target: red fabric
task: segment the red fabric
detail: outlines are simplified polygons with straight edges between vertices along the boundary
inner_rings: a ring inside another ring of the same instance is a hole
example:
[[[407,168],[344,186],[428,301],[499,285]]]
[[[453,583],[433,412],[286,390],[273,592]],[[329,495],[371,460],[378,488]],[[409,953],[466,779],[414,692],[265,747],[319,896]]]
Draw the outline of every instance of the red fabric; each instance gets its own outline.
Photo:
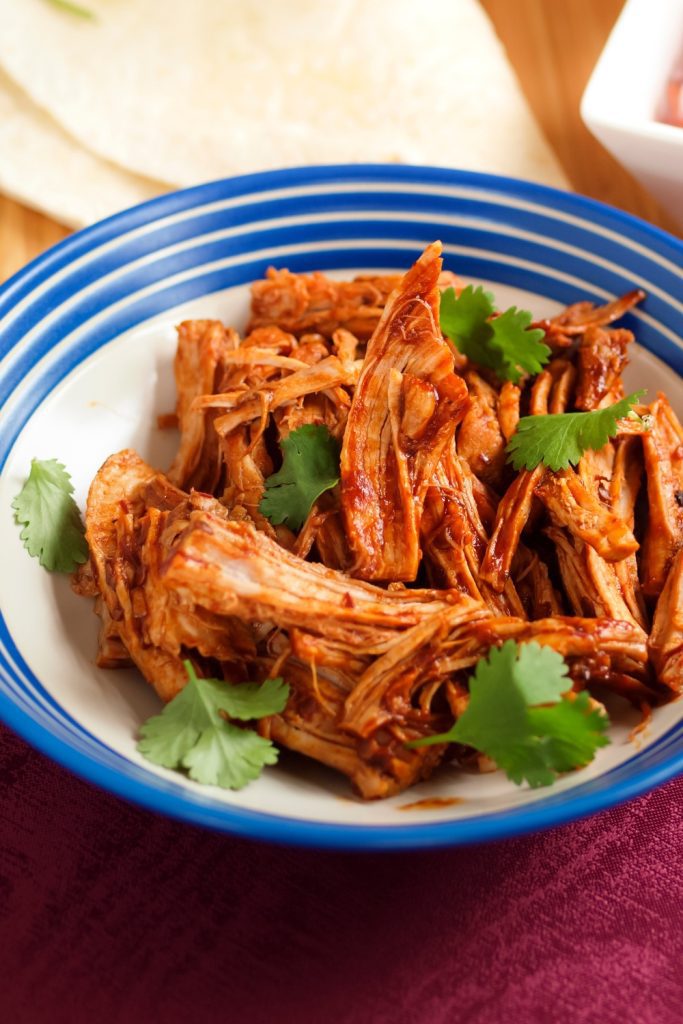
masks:
[[[47,761],[4,728],[0,730],[0,1018],[15,1024],[172,1024],[183,1022],[391,1024],[535,1024],[680,1024],[683,1004],[683,779],[614,811],[552,832],[493,845],[427,853],[362,855],[281,848],[232,839],[163,819],[99,791]]]

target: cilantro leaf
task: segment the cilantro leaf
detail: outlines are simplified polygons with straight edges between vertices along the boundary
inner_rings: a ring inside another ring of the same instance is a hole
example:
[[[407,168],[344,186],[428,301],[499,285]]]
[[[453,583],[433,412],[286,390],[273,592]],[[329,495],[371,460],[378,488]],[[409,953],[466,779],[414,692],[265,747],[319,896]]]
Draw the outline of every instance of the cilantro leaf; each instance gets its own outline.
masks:
[[[197,677],[191,662],[185,661],[189,681],[176,697],[166,705],[161,714],[151,717],[141,726],[138,750],[149,760],[166,768],[186,768],[190,777],[201,783],[239,790],[259,775],[263,766],[277,763],[278,752],[275,746],[252,730],[240,728],[225,720],[224,714],[243,720],[255,719],[283,711],[290,691],[281,678],[269,679],[262,684],[249,683],[231,684],[215,679]]]
[[[515,647],[514,642],[506,654],[508,661],[507,668],[521,692],[527,705],[539,705],[557,702],[567,690],[571,689],[571,681],[568,676],[568,668],[562,656],[551,647],[540,645],[536,641],[517,646],[515,659]],[[489,662],[494,661],[494,656],[501,653],[508,644],[504,644],[500,651],[494,648],[490,651]]]
[[[12,503],[16,522],[23,526],[20,537],[30,555],[38,557],[41,565],[50,571],[73,572],[77,566],[87,560],[88,550],[83,523],[79,510],[72,496],[73,488],[70,476],[63,465],[54,459],[44,461],[33,459],[29,475],[21,490]]]
[[[441,296],[440,323],[442,331],[469,360],[496,373],[500,380],[518,382],[524,373],[538,374],[549,358],[550,350],[542,341],[545,332],[540,329],[528,329],[533,317],[530,312],[512,307],[494,318],[494,297],[480,286],[475,289],[469,284],[457,298],[453,288],[446,289]]]
[[[97,16],[94,11],[69,0],[47,0],[52,6],[65,12],[87,20],[97,20]]]
[[[334,487],[339,481],[340,446],[325,425],[307,424],[290,433],[281,443],[283,462],[281,469],[267,478],[265,482],[266,489],[259,505],[259,511],[275,525],[284,523],[294,530],[300,529],[314,504],[323,492]]]
[[[220,726],[213,725],[204,730],[193,747],[187,752],[182,762],[190,777],[203,784],[238,790],[260,776],[263,766],[277,764],[279,750],[269,741],[251,730],[239,728],[224,721]]]
[[[555,781],[557,773],[585,765],[592,759],[597,748],[610,742],[604,734],[610,722],[601,712],[591,710],[587,693],[565,696],[570,684],[564,659],[556,652],[532,642],[519,646],[509,639],[499,648],[492,648],[487,659],[480,660],[470,681],[470,700],[465,711],[448,732],[414,741],[408,745],[412,747],[454,742],[465,744],[493,758],[510,779],[519,784],[525,780],[533,787],[548,785]]]
[[[534,732],[538,735],[544,735],[547,753],[557,771],[567,771],[580,766],[584,766],[592,760],[596,747],[607,745],[609,741],[603,734],[608,726],[607,718],[597,708],[591,709],[589,695],[585,690],[575,695],[575,699],[565,699],[550,707],[540,707],[530,708],[528,713]]]
[[[506,448],[513,466],[517,470],[524,468],[531,470],[542,463],[555,472],[577,464],[586,450],[600,450],[617,432],[618,421],[631,413],[632,407],[646,394],[643,389],[603,409],[587,412],[555,414],[539,416],[527,416],[520,419],[515,433],[510,440]]]
[[[552,350],[542,342],[546,332],[539,328],[529,329],[532,319],[532,314],[524,310],[519,310],[513,306],[489,322],[493,335],[488,344],[491,350],[500,352],[501,370],[495,370],[500,378],[516,383],[525,372],[534,375],[539,373],[548,361]]]
[[[476,361],[475,355],[471,356],[467,350],[480,329],[495,312],[494,296],[479,285],[476,289],[471,285],[467,285],[457,297],[453,287],[446,288],[441,295],[440,304],[440,325],[443,333],[453,341],[461,352]]]

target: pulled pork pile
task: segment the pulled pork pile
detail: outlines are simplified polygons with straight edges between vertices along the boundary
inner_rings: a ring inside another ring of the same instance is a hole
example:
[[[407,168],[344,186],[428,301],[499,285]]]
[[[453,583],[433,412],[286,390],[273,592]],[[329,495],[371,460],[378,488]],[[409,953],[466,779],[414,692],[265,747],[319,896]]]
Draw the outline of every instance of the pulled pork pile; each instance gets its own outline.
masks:
[[[180,324],[175,368],[180,447],[166,476],[128,450],[109,457],[92,483],[86,508],[90,562],[76,575],[76,589],[95,598],[101,622],[98,665],[112,668],[133,662],[166,702],[187,682],[182,660],[190,658],[198,673],[237,682],[283,676],[291,690],[285,711],[259,722],[260,733],[345,773],[363,798],[387,797],[428,776],[447,752],[445,745],[406,748],[406,741],[446,730],[468,704],[468,674],[479,659],[509,638],[549,645],[566,658],[575,690],[597,681],[640,706],[659,702],[683,689],[683,430],[664,395],[652,403],[647,433],[625,420],[618,436],[600,451],[586,451],[576,469],[513,472],[503,450],[521,416],[603,408],[624,396],[621,378],[633,334],[608,326],[643,296],[637,291],[601,308],[582,302],[541,323],[554,356],[536,378],[505,384],[465,360],[444,338],[439,327],[440,289],[457,281],[441,271],[440,246],[434,243],[405,276],[363,277],[347,283],[275,270],[253,286],[251,318],[246,337],[210,319]],[[304,424],[324,424],[341,445],[341,484],[318,499],[299,533],[271,523],[259,510],[266,478],[280,467],[280,440]],[[471,752],[458,747],[447,754],[477,763]]]

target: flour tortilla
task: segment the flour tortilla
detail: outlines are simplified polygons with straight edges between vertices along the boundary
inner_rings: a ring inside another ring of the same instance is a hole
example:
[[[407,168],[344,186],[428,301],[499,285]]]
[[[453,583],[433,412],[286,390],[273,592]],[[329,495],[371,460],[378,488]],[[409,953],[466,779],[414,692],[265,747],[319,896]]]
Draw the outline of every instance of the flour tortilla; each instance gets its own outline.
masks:
[[[95,20],[83,20],[40,0],[0,0],[0,64],[9,76],[81,146],[135,174],[177,187],[245,171],[314,163],[389,161],[427,163],[505,173],[566,187],[566,179],[528,109],[501,46],[477,0],[260,0],[79,0],[96,14]]]
[[[42,111],[0,71],[0,190],[71,227],[82,227],[124,208],[149,199],[165,190],[164,186],[116,167],[83,148]]]

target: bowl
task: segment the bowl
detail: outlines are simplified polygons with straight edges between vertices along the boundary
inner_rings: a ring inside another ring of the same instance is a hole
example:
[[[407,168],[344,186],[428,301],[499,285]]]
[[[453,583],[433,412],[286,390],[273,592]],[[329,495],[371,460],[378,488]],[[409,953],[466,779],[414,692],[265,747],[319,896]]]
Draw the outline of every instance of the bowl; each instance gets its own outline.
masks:
[[[183,820],[254,838],[357,849],[426,847],[489,840],[560,824],[640,794],[683,770],[683,705],[674,703],[658,709],[637,742],[628,737],[637,715],[616,723],[612,741],[586,769],[563,776],[550,790],[517,788],[500,774],[473,775],[448,767],[404,795],[372,804],[354,799],[345,779],[287,753],[255,783],[236,793],[205,787],[144,761],[135,749],[139,723],[160,709],[154,693],[134,671],[105,672],[94,667],[96,621],[86,602],[72,593],[67,578],[48,574],[24,550],[9,506],[27,475],[31,457],[61,459],[73,475],[76,498],[82,506],[91,477],[108,454],[129,445],[162,469],[170,463],[176,438],[156,428],[156,416],[173,408],[174,325],[186,317],[216,317],[241,327],[247,319],[249,284],[271,265],[343,276],[360,271],[405,269],[430,240],[442,239],[447,268],[492,288],[501,304],[518,303],[543,317],[580,298],[602,302],[638,286],[647,290],[647,300],[625,320],[639,338],[627,385],[664,388],[683,411],[683,311],[680,304],[682,243],[645,223],[591,200],[522,181],[446,169],[372,165],[300,168],[230,179],[163,196],[71,236],[16,275],[0,290],[0,546],[4,556],[0,585],[0,717],[34,746],[83,777],[123,797]]]
[[[582,97],[581,116],[593,134],[658,200],[664,209],[683,226],[683,128],[660,121],[668,81],[673,74],[683,45],[683,9],[679,0],[628,0],[605,46]]]

